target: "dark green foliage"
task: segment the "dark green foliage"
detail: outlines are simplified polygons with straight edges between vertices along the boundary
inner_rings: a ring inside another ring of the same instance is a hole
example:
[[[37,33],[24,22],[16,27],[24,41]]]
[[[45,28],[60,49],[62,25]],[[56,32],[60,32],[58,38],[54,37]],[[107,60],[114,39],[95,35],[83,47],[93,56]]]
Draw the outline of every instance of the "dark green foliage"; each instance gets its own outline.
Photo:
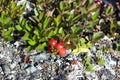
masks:
[[[69,46],[69,48],[74,49],[79,46],[76,44],[81,44],[79,40],[81,38],[85,39],[86,40],[84,44],[88,43],[91,44],[98,41],[106,35],[117,36],[113,34],[119,33],[120,27],[120,22],[116,20],[116,19],[114,16],[114,8],[110,6],[108,6],[102,10],[104,10],[102,14],[100,11],[102,7],[98,4],[96,4],[92,1],[94,0],[72,0],[68,1],[50,0],[37,0],[34,5],[34,3],[31,5],[35,7],[34,12],[34,14],[29,17],[24,17],[26,16],[22,14],[25,10],[25,5],[21,6],[17,6],[15,2],[15,0],[2,0],[0,3],[0,31],[1,35],[5,40],[10,41],[15,41],[14,35],[17,30],[17,37],[19,37],[24,41],[27,46],[28,44],[27,50],[29,51],[33,49],[36,49],[42,51],[48,47],[48,40],[52,38],[54,38],[65,43],[66,47],[68,47],[66,43],[68,42],[68,41],[72,43]],[[100,19],[103,19],[102,23],[101,21],[100,23]],[[117,50],[119,50],[119,45],[118,48]],[[91,33],[93,34],[88,34]],[[99,25],[99,29],[98,27]]]

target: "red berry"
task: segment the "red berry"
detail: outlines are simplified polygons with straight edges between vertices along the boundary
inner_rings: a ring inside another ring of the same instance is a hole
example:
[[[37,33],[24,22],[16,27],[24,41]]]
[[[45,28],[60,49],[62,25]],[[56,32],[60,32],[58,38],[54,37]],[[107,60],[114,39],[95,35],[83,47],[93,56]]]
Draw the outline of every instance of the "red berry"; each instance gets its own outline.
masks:
[[[62,57],[65,57],[66,55],[66,50],[67,49],[63,48],[59,51],[59,55]]]
[[[55,48],[59,51],[64,48],[64,44],[63,43],[59,43],[55,45]]]
[[[49,47],[48,50],[51,54],[53,52],[53,48],[51,47]]]
[[[57,44],[57,40],[53,39],[49,40],[49,45],[51,46],[55,46]]]

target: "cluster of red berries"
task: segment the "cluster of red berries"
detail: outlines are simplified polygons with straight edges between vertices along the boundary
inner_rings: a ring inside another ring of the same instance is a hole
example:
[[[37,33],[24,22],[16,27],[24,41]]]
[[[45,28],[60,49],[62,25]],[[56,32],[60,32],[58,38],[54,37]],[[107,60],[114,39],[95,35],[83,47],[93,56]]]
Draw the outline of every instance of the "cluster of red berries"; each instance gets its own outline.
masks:
[[[55,50],[59,52],[59,54],[61,57],[65,57],[66,55],[66,48],[64,47],[64,43],[60,42],[58,44],[58,41],[54,39],[50,39],[49,41],[49,45],[50,45],[49,49],[48,49],[50,53],[53,53]]]

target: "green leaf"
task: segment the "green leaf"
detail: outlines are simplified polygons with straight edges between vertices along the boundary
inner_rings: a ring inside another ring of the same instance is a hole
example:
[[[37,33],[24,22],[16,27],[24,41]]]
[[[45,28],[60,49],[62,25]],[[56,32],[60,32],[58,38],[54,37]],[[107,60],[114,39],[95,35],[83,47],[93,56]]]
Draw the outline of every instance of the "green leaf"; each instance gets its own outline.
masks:
[[[110,32],[113,33],[115,32],[115,28],[114,21],[111,17],[110,19],[110,23],[111,21],[110,26]]]
[[[117,51],[120,51],[120,44],[117,44]]]
[[[98,32],[93,34],[93,41],[97,41],[104,37],[104,33],[100,31]]]
[[[102,58],[98,58],[98,64],[99,66],[103,66],[105,62],[106,61]]]
[[[29,52],[33,49],[32,46],[28,46],[26,49],[28,53]]]
[[[45,30],[48,26],[50,21],[50,18],[46,16],[45,20],[43,24],[43,27]]]
[[[80,27],[77,26],[79,25],[74,25],[76,26],[71,27],[71,29],[74,35],[75,33],[77,35],[78,33],[79,35],[82,30]]]
[[[64,36],[64,32],[63,27],[61,27],[58,32],[60,34]]]
[[[26,23],[25,28],[29,31],[31,31],[32,30],[30,26],[27,24]]]
[[[89,4],[92,4],[93,2],[93,0],[89,0]]]
[[[86,40],[84,38],[80,38],[80,42],[81,44],[85,44]]]
[[[117,24],[120,28],[120,21],[117,21]]]
[[[37,29],[35,29],[33,33],[38,36],[39,36],[39,30]]]
[[[2,36],[5,36],[3,37],[7,36],[11,36],[12,32],[13,32],[13,28],[9,27],[11,28],[8,28],[8,31],[4,31],[3,29],[2,33]]]
[[[45,42],[46,40],[46,38],[40,38],[39,42],[42,43],[40,42]]]
[[[39,16],[39,19],[42,20],[44,16],[44,13],[42,11]]]
[[[85,47],[79,46],[81,47],[77,47],[75,50],[74,48],[71,54],[73,55],[77,55],[81,53],[86,53],[90,51],[87,47]]]
[[[35,8],[34,10],[35,16],[38,16],[39,14],[37,10]]]
[[[95,70],[94,69],[94,65],[90,64],[87,64],[84,68],[86,72],[94,72]]]
[[[36,21],[33,17],[29,17],[29,18],[32,22],[36,23]]]
[[[42,28],[43,24],[41,23],[38,24],[40,31]]]
[[[62,11],[64,8],[64,4],[61,0],[60,5],[60,10]]]
[[[112,7],[108,6],[106,12],[105,11],[106,15],[109,15],[111,10],[111,8]]]
[[[89,71],[90,72],[94,72],[94,67],[92,63],[91,65],[91,57],[89,56],[85,56],[84,59],[84,63],[85,61],[84,66],[84,70],[88,72]]]
[[[82,11],[81,15],[82,13],[82,20],[86,20],[86,16],[87,12],[85,8],[83,8]]]
[[[61,22],[61,18],[62,20],[61,15],[59,15],[55,18],[54,19],[56,26],[57,28]]]
[[[90,41],[87,43],[87,47],[90,48],[92,47],[92,45]]]
[[[7,41],[13,41],[14,39],[14,37],[10,35],[8,35],[3,38]]]
[[[24,18],[22,15],[19,19],[19,21],[21,24]]]
[[[98,20],[99,12],[100,11],[93,12],[94,14],[92,15],[92,19],[94,22],[97,18]]]
[[[54,31],[51,30],[48,34],[48,36],[46,37],[50,38],[54,35]]]
[[[19,25],[16,25],[15,28],[19,31],[23,30],[21,29],[23,28]]]
[[[29,33],[25,33],[25,34],[22,38],[23,42],[24,40],[25,42],[30,40],[29,35]]]
[[[88,31],[92,31],[94,27],[94,26],[93,22],[89,22],[91,23],[87,25],[86,28]]]
[[[37,42],[33,40],[30,40],[28,41],[29,45],[34,46]]]
[[[75,22],[76,20],[80,19],[80,15],[78,15],[74,17],[71,22]]]
[[[39,44],[36,49],[36,50],[40,51],[44,51],[44,49],[47,45],[45,41],[43,44]]]

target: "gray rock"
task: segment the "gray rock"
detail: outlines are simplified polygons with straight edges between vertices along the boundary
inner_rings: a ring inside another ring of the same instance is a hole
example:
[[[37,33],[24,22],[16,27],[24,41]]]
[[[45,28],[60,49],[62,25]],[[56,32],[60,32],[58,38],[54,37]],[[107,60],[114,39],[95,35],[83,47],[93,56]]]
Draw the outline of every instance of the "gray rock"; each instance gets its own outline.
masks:
[[[69,55],[66,59],[70,61],[74,59],[73,55]]]
[[[57,60],[56,63],[59,67],[60,66],[62,61],[63,60]]]
[[[0,74],[2,72],[2,68],[0,66]]]
[[[10,67],[8,65],[4,64],[2,64],[1,67],[2,69],[5,74],[10,73]]]
[[[56,59],[56,55],[51,55],[51,57],[54,61]]]
[[[35,56],[34,59],[36,61],[44,60],[48,60],[48,56],[44,53],[42,53],[40,54]]]
[[[21,63],[20,66],[21,69],[26,69],[24,68],[28,67],[28,64]]]
[[[47,64],[52,65],[53,62],[52,62],[48,60],[44,62]]]
[[[32,66],[30,68],[29,66],[26,70],[27,72],[27,76],[28,75],[36,71],[37,70],[36,67]]]
[[[16,57],[16,62],[20,62],[21,60],[20,56],[18,54]]]
[[[41,65],[37,65],[36,67],[38,70],[42,70],[43,69]]]
[[[13,69],[16,67],[17,63],[18,62],[13,62],[15,63],[10,64],[10,68]]]

